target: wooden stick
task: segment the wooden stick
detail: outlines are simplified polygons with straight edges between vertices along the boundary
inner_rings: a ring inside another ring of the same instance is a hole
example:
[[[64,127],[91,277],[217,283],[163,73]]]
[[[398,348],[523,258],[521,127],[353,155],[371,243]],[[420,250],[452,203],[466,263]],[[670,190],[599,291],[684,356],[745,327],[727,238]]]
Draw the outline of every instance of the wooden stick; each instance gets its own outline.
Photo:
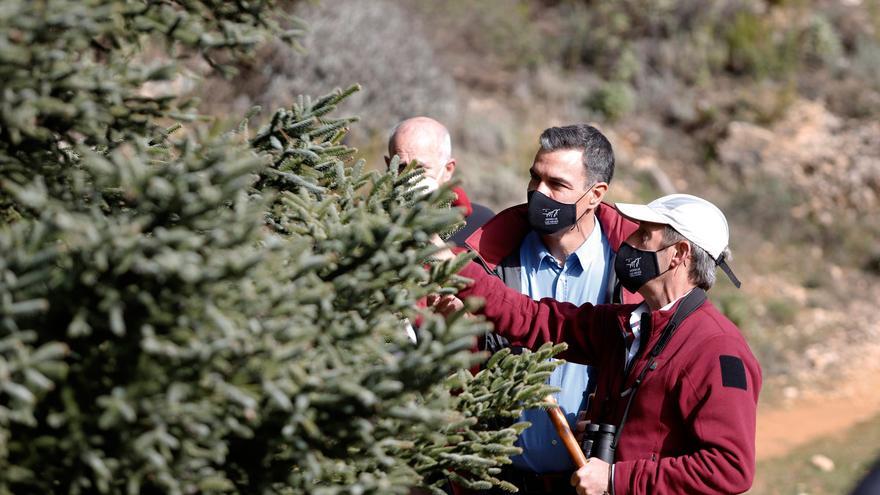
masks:
[[[563,413],[559,407],[555,407],[546,409],[552,421],[559,436],[566,448],[577,468],[581,468],[587,464],[587,459],[577,442]],[[555,398],[551,395],[544,397],[544,402],[550,404],[557,405]]]

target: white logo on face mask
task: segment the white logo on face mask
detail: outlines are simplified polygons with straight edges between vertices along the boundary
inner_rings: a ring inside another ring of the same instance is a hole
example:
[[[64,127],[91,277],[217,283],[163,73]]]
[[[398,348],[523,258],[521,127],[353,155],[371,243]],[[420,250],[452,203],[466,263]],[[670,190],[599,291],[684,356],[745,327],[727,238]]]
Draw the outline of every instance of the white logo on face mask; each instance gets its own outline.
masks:
[[[556,225],[559,223],[558,214],[560,210],[559,208],[555,209],[545,209],[541,211],[544,216],[544,222],[545,226]]]
[[[640,265],[641,258],[631,258],[633,259],[628,259],[626,262],[628,268],[631,269],[637,269],[641,266]]]

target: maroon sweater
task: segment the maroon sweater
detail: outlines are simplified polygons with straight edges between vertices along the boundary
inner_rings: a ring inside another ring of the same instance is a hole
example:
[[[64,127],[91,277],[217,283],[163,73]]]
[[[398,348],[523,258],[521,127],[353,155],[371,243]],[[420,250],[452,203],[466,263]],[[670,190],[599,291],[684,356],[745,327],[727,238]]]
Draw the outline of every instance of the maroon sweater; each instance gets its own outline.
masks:
[[[656,360],[657,368],[647,373],[634,401],[617,449],[614,466],[614,494],[742,493],[751,486],[755,469],[755,442],[756,408],[761,382],[760,366],[737,328],[707,300],[681,323],[668,344]],[[570,348],[560,357],[571,361],[598,366],[600,378],[589,415],[593,422],[619,424],[626,403],[620,393],[631,385],[649,359],[648,355],[679,303],[667,311],[653,311],[649,325],[643,325],[640,348],[629,373],[625,373],[624,330],[636,305],[584,305],[579,307],[549,299],[535,301],[509,288],[476,263],[471,263],[460,274],[474,280],[474,284],[458,293],[460,297],[480,297],[487,300],[482,312],[495,325],[496,331],[516,345],[535,348],[546,342],[567,342]]]
[[[520,247],[524,239],[532,230],[528,221],[528,204],[521,204],[502,211],[467,238],[466,246],[477,255],[489,269],[494,270],[509,256],[514,253],[518,256]],[[603,202],[595,209],[595,216],[615,255],[624,241],[637,229],[638,224],[621,215],[613,205]],[[627,303],[642,302],[642,296],[633,294],[621,288],[621,301]],[[515,288],[519,286],[519,274],[514,281],[507,280],[508,286]],[[615,300],[610,293],[607,300]]]

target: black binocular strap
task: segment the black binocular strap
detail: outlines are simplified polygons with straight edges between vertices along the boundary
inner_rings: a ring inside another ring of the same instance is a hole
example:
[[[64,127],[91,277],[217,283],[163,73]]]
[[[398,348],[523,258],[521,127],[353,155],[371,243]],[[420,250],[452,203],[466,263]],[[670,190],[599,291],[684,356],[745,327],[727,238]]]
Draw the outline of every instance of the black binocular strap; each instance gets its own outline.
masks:
[[[694,288],[682,301],[665,327],[661,336],[650,352],[650,359],[647,365],[643,367],[633,385],[621,393],[621,397],[629,396],[612,444],[612,448],[616,449],[619,440],[628,417],[629,412],[635,396],[648,371],[656,369],[655,359],[665,348],[679,324],[704,303],[707,298],[706,292],[700,288]]]

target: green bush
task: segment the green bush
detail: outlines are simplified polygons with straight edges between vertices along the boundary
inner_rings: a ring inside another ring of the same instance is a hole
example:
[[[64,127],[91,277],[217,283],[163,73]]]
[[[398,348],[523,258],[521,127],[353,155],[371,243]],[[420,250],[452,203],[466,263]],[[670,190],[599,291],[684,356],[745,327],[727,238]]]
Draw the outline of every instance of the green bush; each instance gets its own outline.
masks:
[[[343,142],[354,119],[330,117],[333,111],[356,87],[313,100],[303,96],[254,131],[247,118],[238,126],[191,124],[182,133],[163,125],[196,115],[175,94],[150,96],[145,82],[170,83],[183,74],[181,59],[199,55],[222,71],[269,38],[292,39],[297,33],[272,3],[59,1],[6,1],[0,17],[0,181],[7,224],[0,226],[0,494],[15,493],[311,493],[404,494],[417,485],[439,494],[447,476],[478,489],[503,484],[496,478],[524,424],[510,424],[522,407],[533,407],[550,389],[543,384],[558,346],[515,357],[500,356],[477,377],[460,371],[482,357],[470,352],[474,337],[487,326],[457,314],[444,319],[416,306],[428,293],[450,293],[460,281],[453,273],[467,258],[432,264],[429,237],[461,221],[458,212],[445,207],[453,193],[446,187],[427,196],[415,188],[420,170],[369,172]],[[152,46],[168,58],[153,64],[141,50]],[[418,343],[409,342],[405,328],[420,320]],[[501,386],[510,393],[492,401],[480,400]]]
[[[833,67],[841,65],[844,50],[841,39],[832,23],[824,16],[818,14],[813,16],[808,26],[804,31],[801,45],[803,49],[803,57],[809,62],[815,65]]]
[[[793,73],[798,67],[799,62],[797,33],[792,31],[779,31],[765,15],[748,12],[740,12],[734,17],[732,22],[725,32],[725,38],[728,48],[728,56],[727,69],[737,74],[751,75],[760,78],[772,76],[778,77]]]
[[[789,325],[794,323],[797,315],[799,307],[798,304],[790,300],[782,298],[773,298],[766,301],[765,305],[769,318],[777,325]]]
[[[601,114],[608,119],[612,121],[618,120],[630,113],[635,107],[635,103],[636,95],[628,83],[620,81],[611,81],[604,84],[590,94],[585,103],[588,108]]]

